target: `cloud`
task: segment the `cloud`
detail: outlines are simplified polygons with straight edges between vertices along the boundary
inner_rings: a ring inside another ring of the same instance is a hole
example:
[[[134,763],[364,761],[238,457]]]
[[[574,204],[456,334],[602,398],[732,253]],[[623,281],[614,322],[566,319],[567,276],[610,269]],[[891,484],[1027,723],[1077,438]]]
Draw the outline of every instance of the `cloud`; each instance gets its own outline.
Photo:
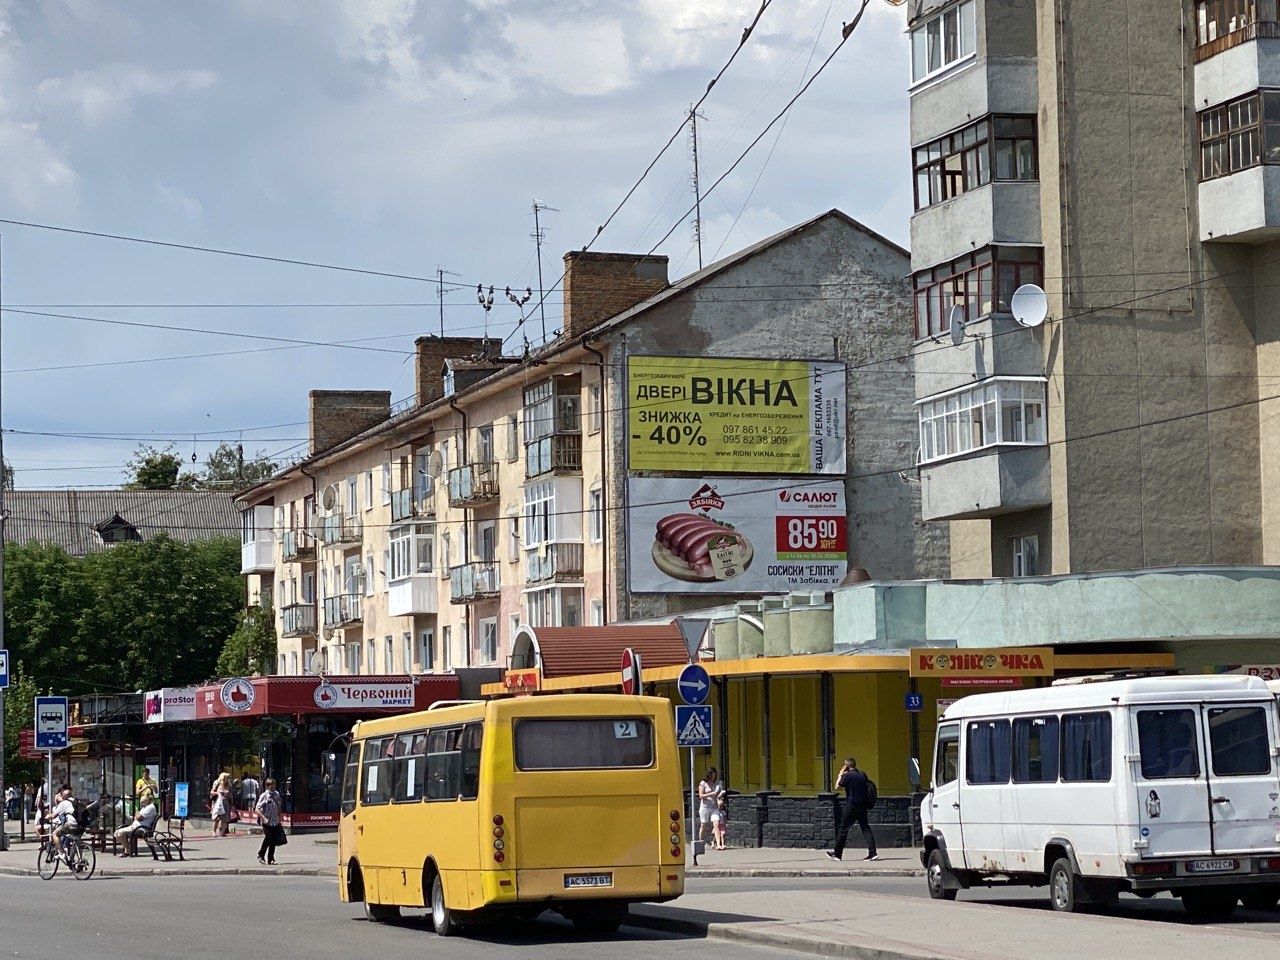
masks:
[[[189,220],[195,220],[200,218],[203,212],[202,204],[195,198],[180,189],[160,182],[156,182],[155,191],[161,203],[168,208],[176,211]]]
[[[515,51],[515,64],[525,76],[557,91],[573,96],[604,96],[629,87],[634,81],[622,23],[617,20],[599,20],[592,22],[569,20],[550,22],[543,18],[511,18],[504,27],[503,36]]]
[[[0,188],[14,204],[28,212],[67,207],[67,201],[74,201],[78,175],[63,151],[48,143],[37,124],[0,116],[0,155],[8,158],[0,168]]]
[[[85,122],[92,126],[130,114],[135,102],[144,98],[165,97],[183,93],[206,90],[217,82],[217,74],[209,70],[191,70],[156,72],[138,64],[118,63],[90,70],[81,70],[67,76],[47,78],[36,86],[36,98],[44,107],[52,109],[70,108],[79,112]]]

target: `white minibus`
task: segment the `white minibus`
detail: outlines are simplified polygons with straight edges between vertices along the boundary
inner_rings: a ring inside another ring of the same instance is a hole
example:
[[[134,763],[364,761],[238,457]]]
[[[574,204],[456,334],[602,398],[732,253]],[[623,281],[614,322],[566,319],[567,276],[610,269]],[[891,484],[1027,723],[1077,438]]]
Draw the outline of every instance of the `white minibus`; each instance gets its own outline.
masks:
[[[1053,909],[1063,911],[1113,903],[1122,891],[1146,898],[1166,890],[1180,897],[1188,914],[1209,920],[1230,917],[1240,899],[1252,909],[1274,909],[1280,899],[1280,728],[1276,695],[1257,677],[1205,675],[1127,679],[1079,678],[1045,687],[965,697],[948,707],[938,724],[932,789],[921,806],[928,888],[934,899],[953,899],[959,889],[996,883],[1048,886]]]

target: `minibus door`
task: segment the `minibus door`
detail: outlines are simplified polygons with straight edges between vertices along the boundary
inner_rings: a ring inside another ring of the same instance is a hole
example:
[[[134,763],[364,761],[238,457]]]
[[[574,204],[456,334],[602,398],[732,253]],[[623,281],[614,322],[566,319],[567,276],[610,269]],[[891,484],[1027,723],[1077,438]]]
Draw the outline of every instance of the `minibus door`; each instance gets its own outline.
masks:
[[[1215,854],[1257,853],[1276,850],[1280,827],[1280,775],[1277,756],[1278,736],[1276,710],[1273,703],[1238,703],[1206,704],[1201,707],[1203,727],[1209,758],[1209,801]]]
[[[960,795],[960,724],[942,724],[938,730],[935,752],[933,786],[926,803],[927,808],[926,829],[941,833],[953,866],[959,868],[964,865],[963,853],[964,849],[961,818]]]
[[[1138,749],[1132,763],[1140,841],[1145,843],[1146,857],[1157,857],[1212,853],[1207,791],[1206,762],[1199,708],[1191,704],[1136,709],[1132,713],[1132,738]]]

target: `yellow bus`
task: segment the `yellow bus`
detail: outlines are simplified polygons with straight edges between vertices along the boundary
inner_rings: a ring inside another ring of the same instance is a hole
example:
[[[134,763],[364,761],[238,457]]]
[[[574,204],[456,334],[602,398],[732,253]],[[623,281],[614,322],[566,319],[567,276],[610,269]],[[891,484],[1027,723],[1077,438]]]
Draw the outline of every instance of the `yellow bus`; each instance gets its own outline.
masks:
[[[505,912],[532,917],[551,908],[590,932],[613,932],[626,917],[629,903],[669,901],[683,893],[685,852],[682,790],[670,701],[661,698],[613,695],[551,695],[440,705],[426,711],[357,723],[346,758],[339,836],[339,886],[343,902],[363,902],[368,919],[379,922],[398,916],[401,907],[429,907],[436,933],[447,937],[465,924]]]

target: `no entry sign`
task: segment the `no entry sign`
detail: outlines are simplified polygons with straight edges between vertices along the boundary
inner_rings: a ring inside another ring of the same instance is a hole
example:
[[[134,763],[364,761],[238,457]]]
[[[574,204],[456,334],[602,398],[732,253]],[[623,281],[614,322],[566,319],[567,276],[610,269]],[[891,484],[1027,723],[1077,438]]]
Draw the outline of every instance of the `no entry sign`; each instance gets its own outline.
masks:
[[[631,648],[625,648],[622,653],[621,662],[622,692],[629,695],[641,693],[642,688],[642,671],[640,655]]]

